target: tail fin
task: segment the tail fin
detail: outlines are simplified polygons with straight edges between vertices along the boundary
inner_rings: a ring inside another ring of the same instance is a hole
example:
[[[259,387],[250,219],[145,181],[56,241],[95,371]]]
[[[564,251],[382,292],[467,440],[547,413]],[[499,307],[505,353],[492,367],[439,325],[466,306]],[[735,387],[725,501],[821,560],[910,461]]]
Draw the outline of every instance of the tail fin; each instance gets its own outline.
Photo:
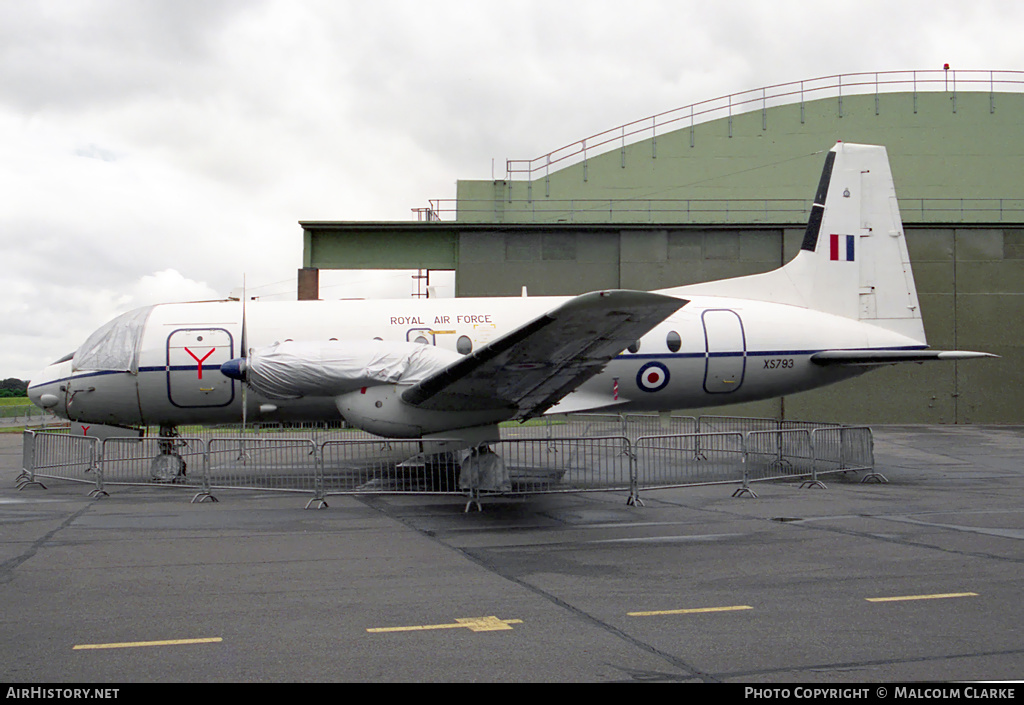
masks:
[[[910,263],[891,172],[885,147],[839,143],[828,153],[800,254],[785,268],[805,293],[812,308],[875,324],[924,342],[925,338],[916,289]]]
[[[801,249],[796,258],[781,268],[767,273],[672,289],[674,295],[716,295],[788,303],[874,324],[925,343],[925,335],[890,168],[885,147],[839,142],[827,155]]]

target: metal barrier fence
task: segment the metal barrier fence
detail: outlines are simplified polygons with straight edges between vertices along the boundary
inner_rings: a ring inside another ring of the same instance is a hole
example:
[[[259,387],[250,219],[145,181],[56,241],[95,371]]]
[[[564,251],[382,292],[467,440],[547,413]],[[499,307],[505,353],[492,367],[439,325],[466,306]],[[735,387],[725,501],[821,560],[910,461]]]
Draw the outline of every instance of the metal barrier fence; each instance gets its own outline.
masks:
[[[20,404],[16,405],[0,405],[0,423],[13,425],[30,424],[42,424],[53,420],[53,415],[46,411],[32,404]]]
[[[313,441],[308,439],[216,438],[209,441],[206,459],[206,487],[222,489],[254,489],[299,492],[311,492],[317,489],[318,478],[322,477],[319,448]]]
[[[101,441],[97,449],[96,467],[101,481],[108,484],[124,485],[163,484],[173,479],[178,487],[198,487],[203,477],[204,457],[207,451],[206,445],[201,439],[178,437],[168,439],[125,437],[121,438],[108,438]]]
[[[634,483],[634,468],[629,440],[621,436],[579,438],[565,437],[548,439],[543,441],[526,439],[504,440],[494,445],[495,451],[502,458],[509,477],[510,493],[526,494],[619,490],[632,490]]]
[[[561,492],[629,491],[631,504],[639,499],[639,491],[704,484],[738,484],[747,492],[752,482],[785,478],[807,478],[820,487],[819,475],[873,469],[873,446],[870,428],[736,417],[586,414],[552,419],[540,424],[503,429],[503,440],[491,444],[489,452],[433,452],[434,441],[385,439],[333,429],[276,434],[109,438],[103,440],[57,432],[25,430],[23,437],[23,470],[17,481],[21,487],[44,478],[91,483],[98,494],[111,485],[139,485],[187,488],[195,491],[194,502],[213,497],[218,490],[267,490],[302,493],[324,506],[329,495],[403,493],[524,495]]]
[[[745,462],[744,435],[737,432],[711,432],[639,437],[633,445],[636,460],[638,489],[650,489],[742,481]]]
[[[363,493],[385,494],[398,493],[447,494],[459,492],[457,463],[450,454],[424,454],[419,440],[395,440],[376,438],[331,440],[321,445],[324,471],[324,495]]]
[[[39,432],[27,430],[23,432],[23,467],[18,479],[19,484],[35,481],[36,477],[92,483],[96,480],[99,441],[95,438],[70,435],[58,432]]]

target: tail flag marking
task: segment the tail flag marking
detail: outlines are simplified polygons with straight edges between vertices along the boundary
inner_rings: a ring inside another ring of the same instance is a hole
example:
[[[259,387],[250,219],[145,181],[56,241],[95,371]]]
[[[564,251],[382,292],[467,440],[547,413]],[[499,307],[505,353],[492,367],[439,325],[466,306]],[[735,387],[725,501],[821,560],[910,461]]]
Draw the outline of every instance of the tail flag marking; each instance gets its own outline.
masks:
[[[830,234],[830,261],[846,261],[851,262],[855,260],[855,237],[851,235]]]

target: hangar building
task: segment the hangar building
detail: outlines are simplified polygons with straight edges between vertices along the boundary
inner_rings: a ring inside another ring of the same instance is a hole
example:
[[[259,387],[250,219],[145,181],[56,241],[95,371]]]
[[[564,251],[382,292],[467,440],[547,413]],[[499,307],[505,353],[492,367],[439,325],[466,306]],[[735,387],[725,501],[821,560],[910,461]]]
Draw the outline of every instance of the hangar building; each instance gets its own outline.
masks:
[[[867,423],[1024,423],[1024,72],[940,70],[839,75],[771,86],[700,102],[613,128],[533,159],[509,160],[504,180],[457,182],[456,199],[431,201],[413,222],[301,222],[304,235],[303,269],[299,272],[300,298],[317,298],[318,269],[455,269],[457,296],[519,295],[524,285],[531,295],[571,295],[604,288],[654,289],[773,270],[794,256],[800,245],[825,153],[837,140],[885,145],[888,150],[929,343],[934,348],[983,350],[1001,358],[887,367],[856,380],[779,399],[715,409],[708,413]]]

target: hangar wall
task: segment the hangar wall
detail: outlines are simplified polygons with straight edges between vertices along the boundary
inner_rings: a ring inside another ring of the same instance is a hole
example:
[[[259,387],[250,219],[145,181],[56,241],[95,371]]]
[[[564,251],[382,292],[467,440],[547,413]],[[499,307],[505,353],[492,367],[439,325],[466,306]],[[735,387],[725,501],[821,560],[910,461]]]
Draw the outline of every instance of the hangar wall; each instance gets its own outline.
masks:
[[[518,181],[458,181],[456,211],[459,222],[698,222],[772,223],[802,222],[801,204],[811,199],[825,153],[837,140],[886,145],[904,215],[907,222],[1004,222],[1024,219],[1024,190],[1020,166],[1024,151],[1024,93],[982,93],[941,93],[862,95],[846,96],[841,103],[831,98],[732,115],[610,150],[546,174],[541,169]]]
[[[715,409],[717,413],[869,423],[1024,423],[1024,335],[1020,326],[1024,273],[1024,95],[1018,93],[890,93],[783,105],[701,124],[608,151],[531,180],[458,181],[455,221],[408,223],[304,223],[306,268],[456,268],[457,296],[518,295],[525,284],[531,295],[573,294],[603,288],[657,288],[767,271],[789,260],[798,249],[825,152],[837,139],[887,145],[929,341],[934,348],[983,350],[1001,355],[1000,359],[887,367],[860,379],[782,399]]]
[[[1000,359],[887,367],[856,380],[786,398],[721,409],[721,413],[865,423],[1022,423],[1024,416],[1024,336],[1021,329],[1021,296],[1024,291],[1024,227],[980,225],[945,227],[914,225],[904,227],[929,341],[934,348],[982,350],[1000,355]],[[803,239],[804,227],[640,226],[562,228],[553,234],[548,226],[510,226],[468,229],[460,235],[459,295],[517,295],[524,284],[533,295],[571,294],[602,288],[658,288],[744,275],[774,269],[795,256]]]

